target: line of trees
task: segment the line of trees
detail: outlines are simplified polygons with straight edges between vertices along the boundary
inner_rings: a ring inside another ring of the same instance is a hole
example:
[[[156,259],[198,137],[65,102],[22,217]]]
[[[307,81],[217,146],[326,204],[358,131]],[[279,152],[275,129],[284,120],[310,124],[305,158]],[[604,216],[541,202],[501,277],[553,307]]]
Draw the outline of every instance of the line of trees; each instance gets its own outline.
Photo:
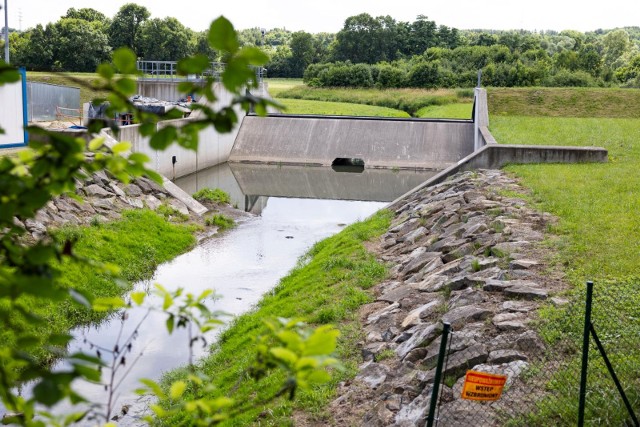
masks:
[[[138,57],[150,60],[160,60],[175,61],[197,53],[205,54],[213,60],[219,59],[217,53],[208,45],[205,32],[196,32],[186,27],[175,18],[152,18],[148,9],[133,2],[122,6],[112,19],[92,8],[71,8],[58,20],[45,26],[39,25],[24,32],[12,31],[10,35],[10,52],[12,65],[24,66],[31,71],[61,71],[94,72],[99,64],[110,60],[113,50],[123,46],[133,50]]]
[[[241,30],[238,35],[241,45],[261,46],[271,58],[267,67],[269,77],[304,77],[307,83],[318,86],[407,87],[462,87],[475,85],[477,70],[483,70],[483,84],[495,86],[523,86],[538,85],[561,86],[615,86],[640,87],[640,26],[582,33],[576,31],[548,32],[472,30],[459,30],[438,24],[421,14],[412,22],[395,21],[391,16],[374,17],[364,13],[347,18],[342,29],[337,34],[325,33],[312,34],[302,31],[292,32],[282,28],[263,30],[256,28]],[[97,65],[110,58],[112,49],[124,46],[130,48],[142,59],[175,61],[197,53],[204,54],[213,61],[220,60],[218,53],[207,45],[205,32],[196,32],[186,27],[174,18],[154,19],[145,7],[131,3],[124,5],[112,19],[91,8],[69,9],[66,15],[44,27],[40,25],[23,32],[13,31],[10,35],[12,62],[37,71],[94,71]]]

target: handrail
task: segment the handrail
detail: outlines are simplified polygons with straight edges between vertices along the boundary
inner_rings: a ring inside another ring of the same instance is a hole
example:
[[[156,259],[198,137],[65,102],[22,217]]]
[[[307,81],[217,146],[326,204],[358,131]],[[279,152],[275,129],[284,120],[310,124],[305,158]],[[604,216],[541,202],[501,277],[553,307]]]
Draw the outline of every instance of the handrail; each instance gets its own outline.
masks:
[[[224,72],[226,64],[221,62],[211,62],[209,68],[200,74],[192,74],[185,76],[177,74],[177,61],[155,61],[139,60],[136,62],[137,70],[141,73],[138,79],[146,80],[179,81],[202,81],[212,77],[215,80],[219,80],[222,73]],[[266,75],[266,69],[263,67],[251,67],[255,69],[257,81],[260,83]]]

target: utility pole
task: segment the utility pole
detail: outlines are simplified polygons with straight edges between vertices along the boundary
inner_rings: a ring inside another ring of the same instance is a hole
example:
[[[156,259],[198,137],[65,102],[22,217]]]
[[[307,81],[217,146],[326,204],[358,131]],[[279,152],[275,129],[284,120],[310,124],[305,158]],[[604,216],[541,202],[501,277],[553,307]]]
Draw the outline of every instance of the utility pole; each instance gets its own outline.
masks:
[[[8,65],[9,61],[9,43],[8,22],[8,14],[7,1],[9,0],[4,0],[5,22],[4,32],[5,40],[5,61]]]

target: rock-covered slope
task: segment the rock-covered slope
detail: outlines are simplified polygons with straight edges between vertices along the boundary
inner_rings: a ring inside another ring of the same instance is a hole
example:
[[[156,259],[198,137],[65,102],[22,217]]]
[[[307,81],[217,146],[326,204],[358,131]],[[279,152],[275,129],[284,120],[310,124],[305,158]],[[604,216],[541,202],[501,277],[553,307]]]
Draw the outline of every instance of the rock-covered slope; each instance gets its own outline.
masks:
[[[76,198],[65,195],[54,198],[42,209],[37,212],[34,219],[27,219],[23,225],[35,240],[45,237],[48,227],[58,227],[66,224],[77,225],[87,224],[93,221],[105,221],[119,219],[122,209],[141,209],[146,207],[155,210],[164,204],[172,211],[179,212],[184,215],[190,215],[187,205],[175,198],[164,188],[148,178],[137,178],[127,185],[111,178],[106,172],[102,171],[93,174],[84,181],[76,181]]]
[[[516,182],[501,171],[487,170],[457,174],[446,182],[414,192],[389,208],[396,213],[392,226],[373,249],[391,268],[390,278],[374,288],[375,302],[364,307],[361,312],[365,339],[362,343],[363,363],[356,378],[340,387],[339,396],[332,404],[333,423],[337,425],[396,426],[424,425],[429,405],[443,322],[451,323],[453,332],[444,376],[447,380],[440,408],[439,425],[456,425],[473,420],[482,425],[500,425],[503,416],[512,416],[523,408],[521,376],[544,351],[544,344],[531,325],[537,316],[536,309],[543,303],[564,304],[562,299],[552,296],[563,287],[561,277],[544,265],[549,255],[541,244],[547,224],[554,218],[529,208],[524,201],[510,196],[524,191]],[[508,389],[499,401],[474,410],[473,402],[460,399],[463,378],[467,368],[508,375]]]

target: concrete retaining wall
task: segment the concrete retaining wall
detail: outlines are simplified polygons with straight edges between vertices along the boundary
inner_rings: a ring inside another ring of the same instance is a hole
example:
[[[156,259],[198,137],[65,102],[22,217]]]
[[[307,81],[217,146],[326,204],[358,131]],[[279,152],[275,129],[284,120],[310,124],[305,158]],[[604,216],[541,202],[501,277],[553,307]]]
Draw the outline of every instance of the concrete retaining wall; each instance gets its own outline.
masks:
[[[608,153],[606,149],[598,147],[539,146],[529,145],[508,145],[496,144],[494,139],[490,132],[485,128],[482,133],[484,139],[494,142],[488,144],[431,178],[391,203],[391,208],[407,196],[423,188],[440,183],[458,172],[479,169],[498,169],[508,164],[562,163],[586,163],[597,162],[602,163],[608,161]]]
[[[296,116],[271,115],[267,117],[247,116],[244,120],[229,159],[230,162],[305,164],[330,166],[335,158],[358,158],[364,160],[366,168],[413,168],[440,169],[457,162],[473,151],[473,122],[468,120],[430,120],[350,117]]]
[[[132,151],[146,154],[151,159],[150,163],[154,170],[163,175],[172,179],[190,174],[195,172],[227,161],[239,129],[237,125],[230,133],[220,134],[211,126],[200,131],[198,151],[189,150],[174,144],[162,151],[151,148],[149,144],[149,138],[141,136],[138,131],[139,125],[122,126],[118,135],[112,135],[119,141],[128,141],[132,143]],[[232,101],[233,96],[219,83],[214,83],[214,91],[217,98],[213,104],[204,98],[197,101],[216,110],[229,105]],[[178,90],[174,82],[158,82],[157,85],[152,85],[153,82],[138,82],[149,88],[157,86],[156,94],[147,93],[142,95],[156,97],[164,91]],[[195,111],[189,118],[163,121],[158,124],[158,129],[170,125],[179,127],[201,117],[199,111]],[[240,108],[236,108],[236,113],[241,120],[245,113]],[[176,164],[171,163],[174,155],[176,159]]]
[[[179,81],[165,81],[158,79],[156,80],[138,80],[137,85],[138,88],[137,93],[145,97],[155,98],[159,100],[168,101],[177,101],[186,96],[178,90]]]

